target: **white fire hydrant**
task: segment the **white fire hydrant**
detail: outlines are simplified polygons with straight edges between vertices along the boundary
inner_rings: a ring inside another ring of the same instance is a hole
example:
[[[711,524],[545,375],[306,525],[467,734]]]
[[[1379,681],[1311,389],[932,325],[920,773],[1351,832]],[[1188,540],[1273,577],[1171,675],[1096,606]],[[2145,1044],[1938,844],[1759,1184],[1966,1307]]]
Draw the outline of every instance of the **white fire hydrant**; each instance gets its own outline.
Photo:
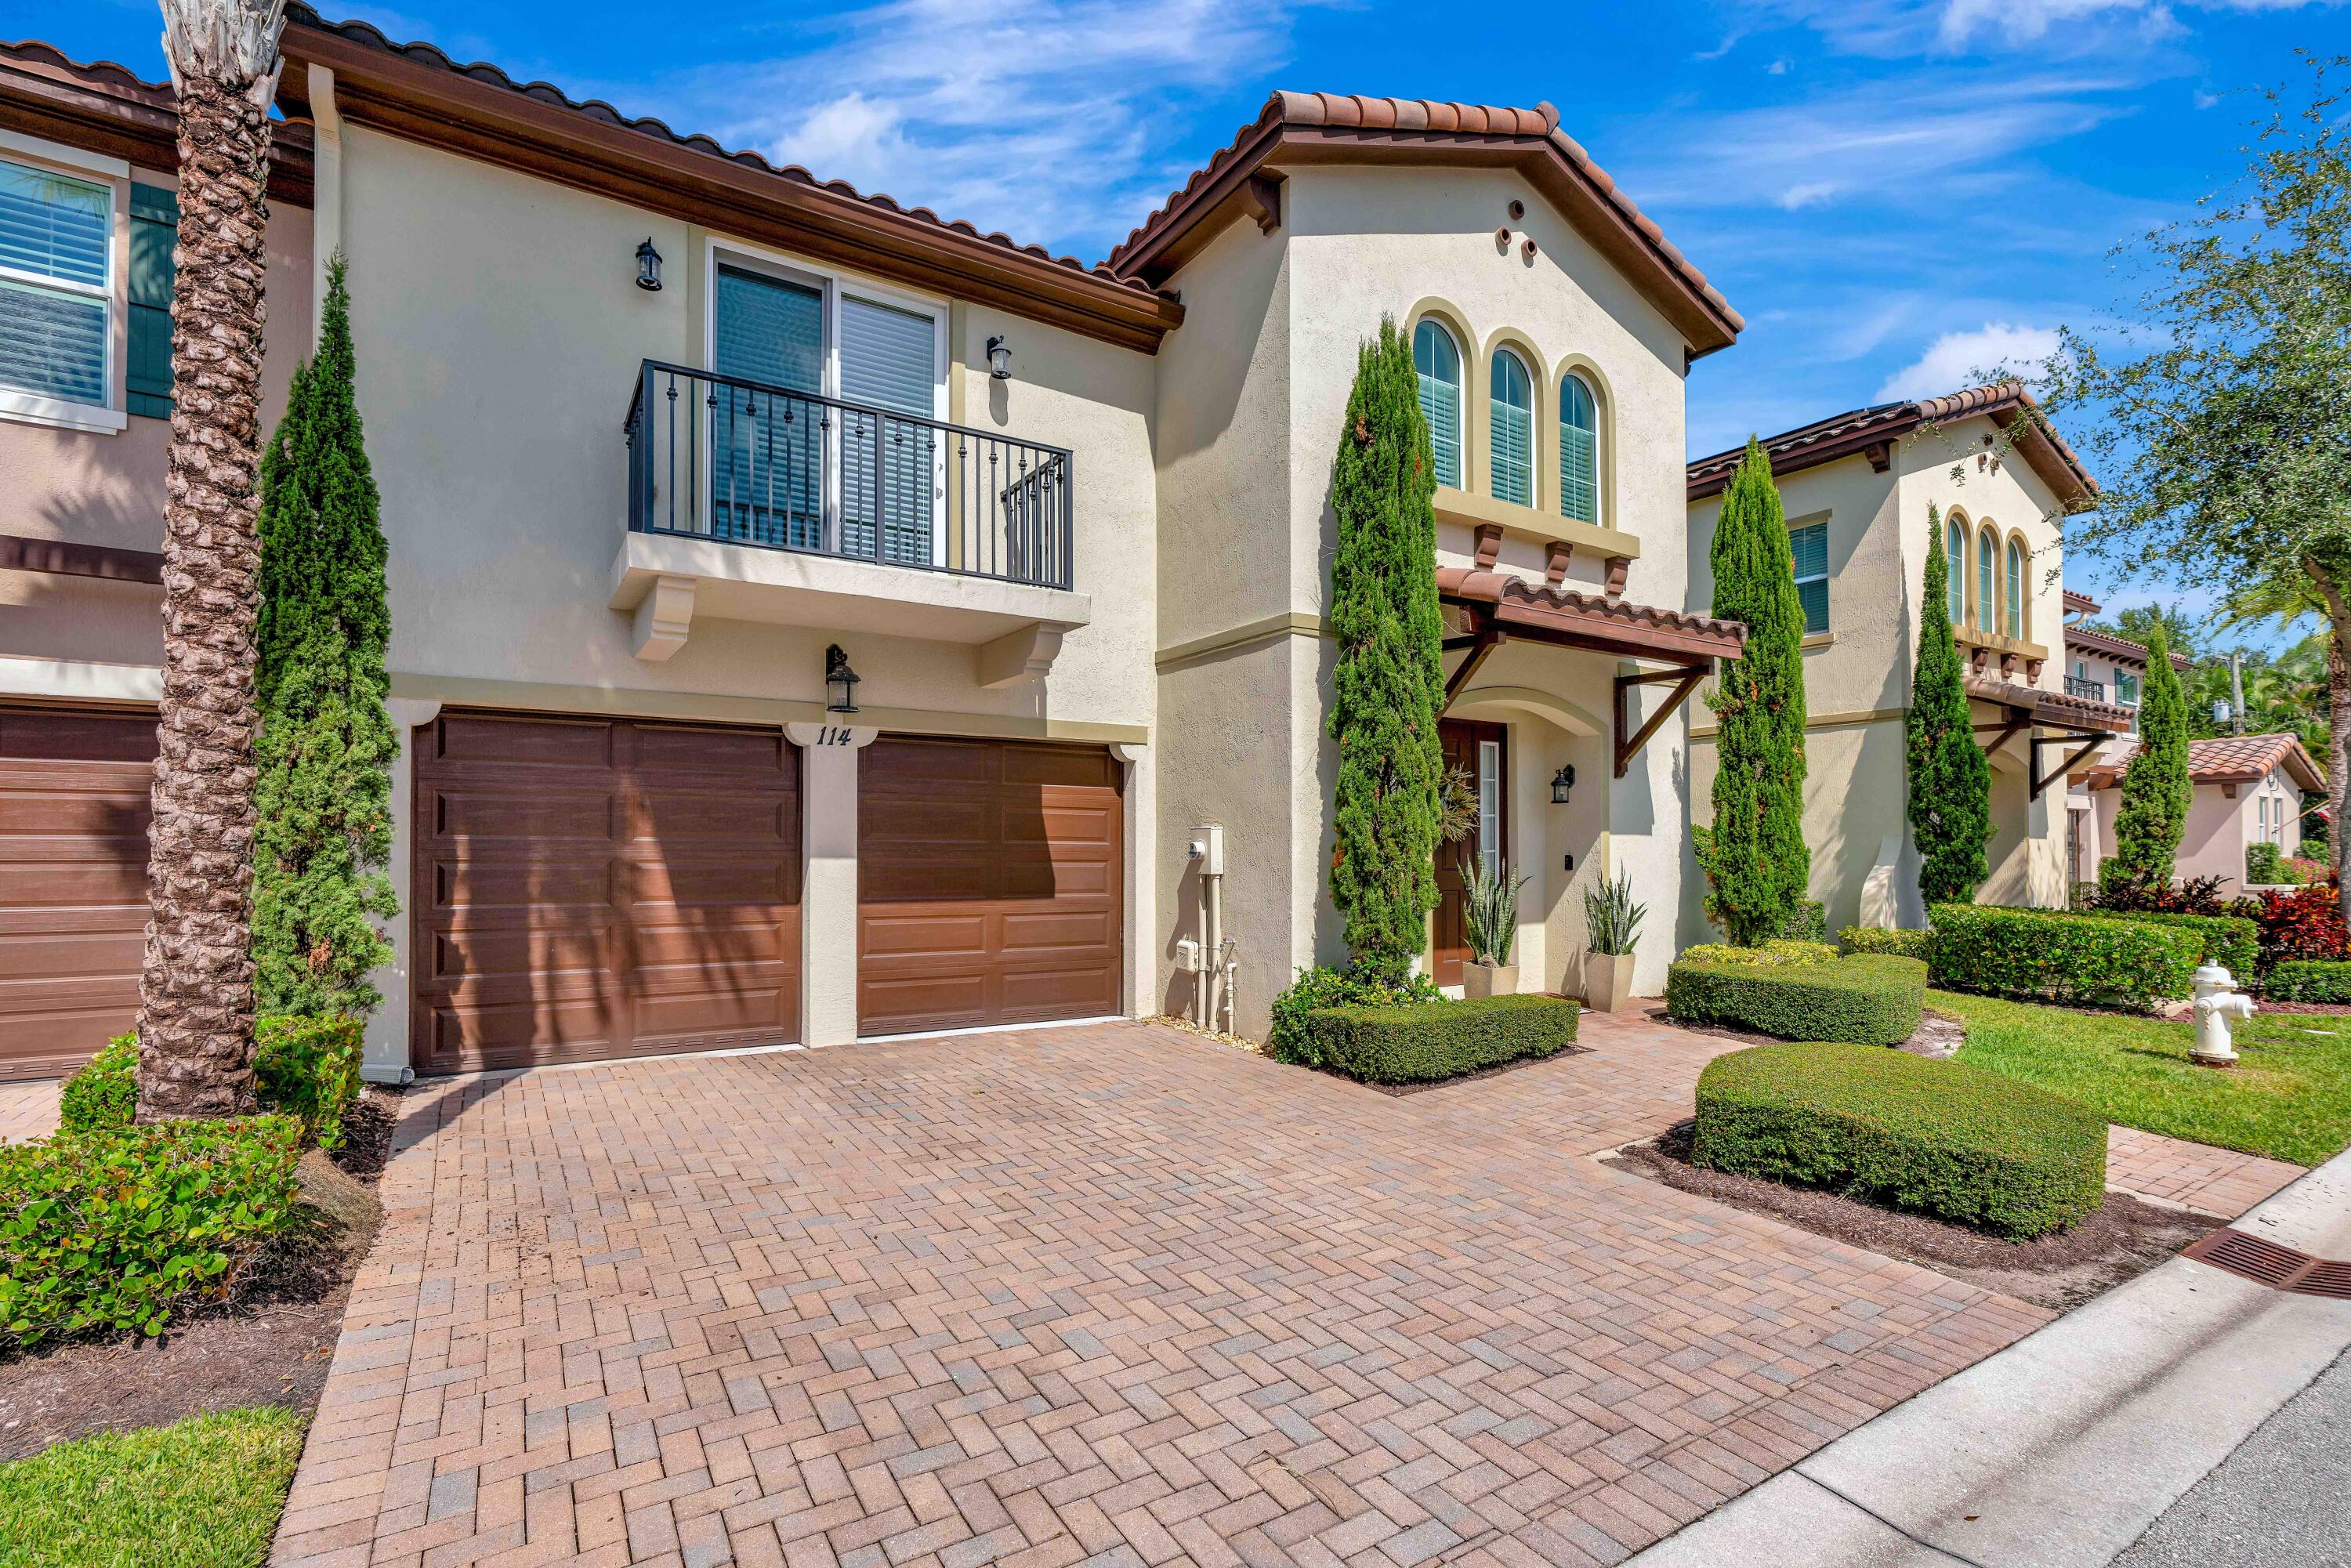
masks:
[[[2237,992],[2231,973],[2218,963],[2208,963],[2193,972],[2192,980],[2196,1037],[2190,1058],[2196,1064],[2226,1068],[2240,1061],[2231,1040],[2231,1020],[2249,1020],[2257,1009],[2251,998]]]

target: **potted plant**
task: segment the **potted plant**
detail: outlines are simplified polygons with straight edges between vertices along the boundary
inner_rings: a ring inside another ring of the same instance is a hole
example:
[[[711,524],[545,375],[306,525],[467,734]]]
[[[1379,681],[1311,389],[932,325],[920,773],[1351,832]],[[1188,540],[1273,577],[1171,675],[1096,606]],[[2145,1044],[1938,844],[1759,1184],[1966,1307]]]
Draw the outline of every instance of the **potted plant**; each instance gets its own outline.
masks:
[[[1472,998],[1514,994],[1517,989],[1518,971],[1511,959],[1517,932],[1519,894],[1531,878],[1513,875],[1506,859],[1489,868],[1480,857],[1466,878],[1463,895],[1465,936],[1472,955],[1463,972],[1464,995]]]
[[[1606,1013],[1623,1009],[1632,998],[1635,945],[1646,906],[1632,902],[1629,873],[1586,889],[1583,895],[1589,948],[1584,963],[1584,997],[1587,1009]]]

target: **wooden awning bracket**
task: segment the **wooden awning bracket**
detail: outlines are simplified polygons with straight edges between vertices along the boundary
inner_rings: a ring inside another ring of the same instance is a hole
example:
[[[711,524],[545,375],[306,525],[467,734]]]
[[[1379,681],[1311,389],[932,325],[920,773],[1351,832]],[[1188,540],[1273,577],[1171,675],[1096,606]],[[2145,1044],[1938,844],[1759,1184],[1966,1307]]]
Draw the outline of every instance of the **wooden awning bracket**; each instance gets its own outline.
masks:
[[[1444,695],[1445,706],[1449,706],[1479,667],[1503,640],[1489,616],[1480,616],[1474,636],[1447,639],[1444,644],[1446,648],[1467,647],[1467,655],[1447,681]]]
[[[2030,709],[2010,707],[2003,709],[2005,717],[1998,722],[1974,725],[1973,733],[1980,737],[1989,733],[1994,737],[1982,746],[1988,758],[1996,754],[2017,734],[2032,726],[2032,716]]]
[[[2071,770],[2111,737],[2102,731],[2070,731],[2055,735],[2032,737],[2030,743],[2031,754],[2028,772],[2031,798],[2037,798],[2051,783],[2064,780]],[[2081,744],[2053,770],[2043,773],[2041,764],[2043,747],[2074,745]]]
[[[1625,778],[1631,758],[1636,755],[1661,726],[1713,671],[1712,659],[1700,664],[1665,670],[1614,677],[1612,706],[1614,778]],[[1676,682],[1676,689],[1628,739],[1626,734],[1628,725],[1627,693],[1634,687]]]

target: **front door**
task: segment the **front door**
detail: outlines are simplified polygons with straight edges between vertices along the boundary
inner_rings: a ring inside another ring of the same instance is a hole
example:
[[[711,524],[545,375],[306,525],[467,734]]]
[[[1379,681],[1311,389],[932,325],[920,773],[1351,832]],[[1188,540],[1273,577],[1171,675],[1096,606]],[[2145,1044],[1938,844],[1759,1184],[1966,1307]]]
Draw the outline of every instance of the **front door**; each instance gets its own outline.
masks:
[[[1464,920],[1466,890],[1470,873],[1479,862],[1496,865],[1507,852],[1506,761],[1508,728],[1500,724],[1447,719],[1440,721],[1439,733],[1447,775],[1458,769],[1473,781],[1477,800],[1475,830],[1457,842],[1440,843],[1436,856],[1439,902],[1436,915],[1431,972],[1438,985],[1460,985],[1463,967],[1469,957]]]

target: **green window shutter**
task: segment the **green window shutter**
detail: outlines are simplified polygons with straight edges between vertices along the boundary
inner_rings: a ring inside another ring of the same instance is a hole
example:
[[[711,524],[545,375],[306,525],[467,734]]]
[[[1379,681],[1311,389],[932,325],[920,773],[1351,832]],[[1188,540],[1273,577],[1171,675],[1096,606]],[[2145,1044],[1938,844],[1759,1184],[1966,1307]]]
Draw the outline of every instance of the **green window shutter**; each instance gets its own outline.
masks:
[[[1489,480],[1494,499],[1521,506],[1531,506],[1531,453],[1532,440],[1531,383],[1522,363],[1513,355],[1506,351],[1496,354],[1490,382],[1490,450]]]
[[[1824,633],[1829,628],[1826,524],[1818,524],[1792,530],[1790,535],[1794,579],[1805,618],[1806,634]]]
[[[131,414],[167,419],[172,412],[172,329],[171,316],[178,205],[175,192],[135,183],[131,188],[130,260],[128,278],[129,357],[127,367],[127,409]]]
[[[1561,392],[1561,505],[1562,517],[1594,524],[1600,523],[1598,503],[1596,406],[1589,390],[1580,378],[1571,375],[1562,380]]]
[[[1421,407],[1430,430],[1436,480],[1441,486],[1461,488],[1461,396],[1458,353],[1449,335],[1433,320],[1424,319],[1416,328],[1414,344]]]

